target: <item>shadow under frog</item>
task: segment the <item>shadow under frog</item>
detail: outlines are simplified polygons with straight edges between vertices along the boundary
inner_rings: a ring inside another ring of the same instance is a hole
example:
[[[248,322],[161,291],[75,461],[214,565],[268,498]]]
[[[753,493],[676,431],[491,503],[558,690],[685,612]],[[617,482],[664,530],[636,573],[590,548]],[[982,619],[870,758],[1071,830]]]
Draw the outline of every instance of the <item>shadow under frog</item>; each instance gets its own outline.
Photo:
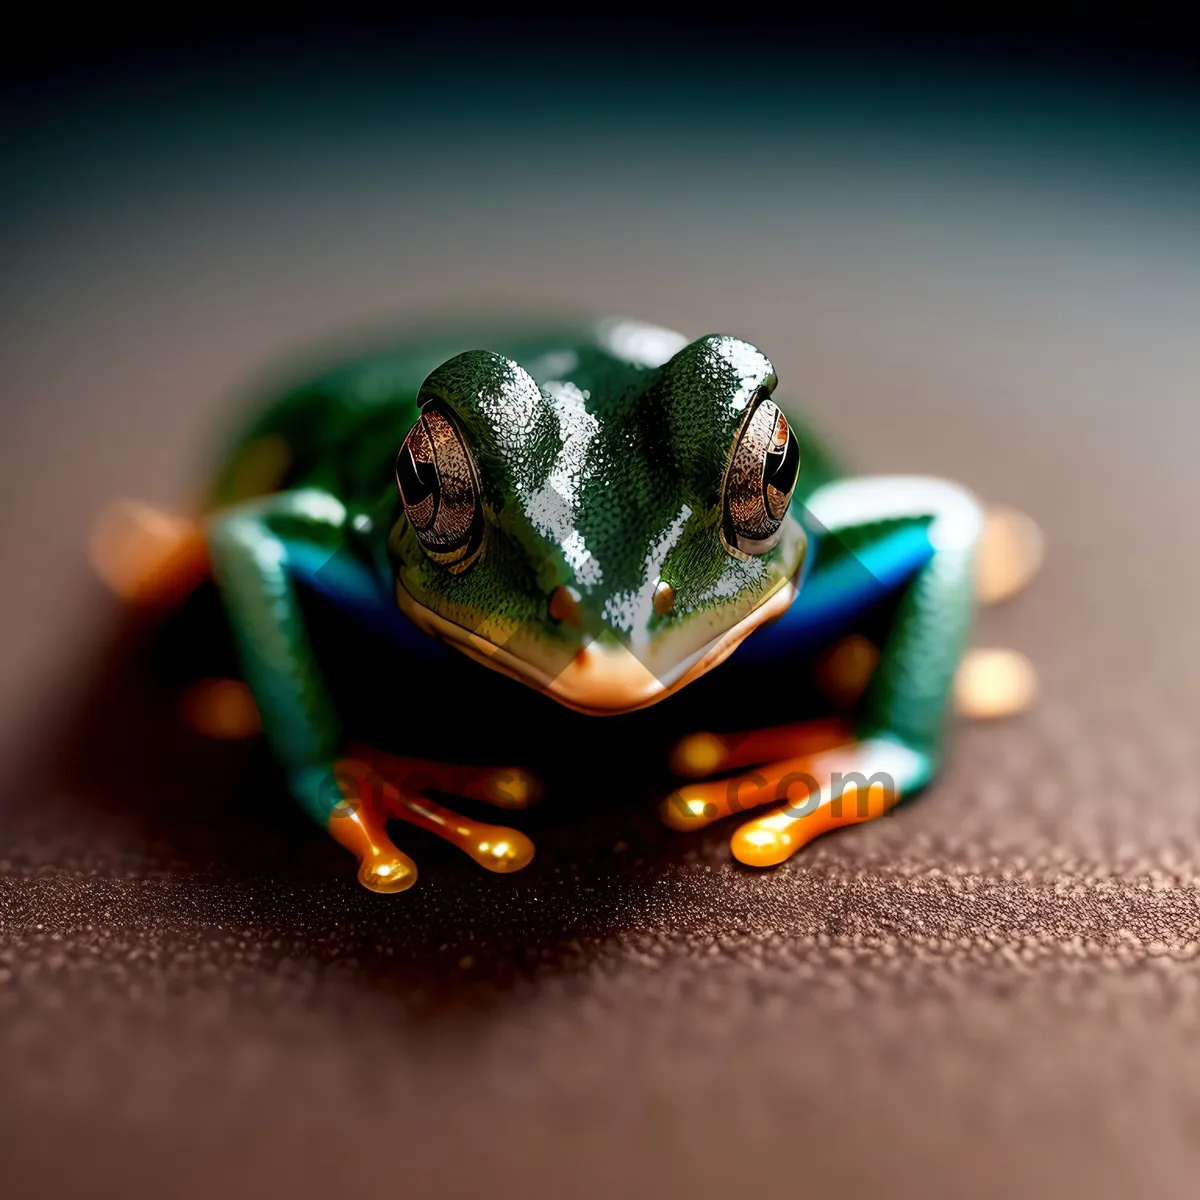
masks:
[[[709,919],[735,932],[756,890],[783,887],[786,880],[733,863],[720,827],[697,839],[683,839],[656,820],[656,802],[672,784],[661,748],[694,728],[736,688],[781,716],[803,719],[828,709],[817,689],[793,688],[785,705],[761,687],[758,672],[728,664],[728,674],[699,680],[669,704],[596,723],[506,678],[452,662],[426,678],[418,706],[391,685],[403,659],[371,631],[346,625],[317,595],[304,599],[315,647],[351,733],[385,746],[400,707],[421,747],[467,762],[533,761],[550,798],[516,818],[537,842],[538,855],[522,873],[500,877],[482,872],[452,847],[423,831],[407,830],[406,843],[422,856],[424,886],[399,903],[360,889],[336,846],[319,836],[289,800],[285,781],[262,741],[224,743],[199,736],[179,719],[179,694],[192,680],[237,666],[234,649],[215,589],[206,583],[160,625],[136,610],[124,609],[92,663],[58,688],[59,696],[3,786],[9,802],[0,854],[35,868],[123,873],[166,882],[186,896],[189,921],[197,931],[248,928],[284,954],[312,959],[393,998],[411,1017],[491,1006],[550,975],[583,970],[625,938],[646,936],[672,885],[703,872]],[[889,605],[881,605],[861,623],[870,636],[890,621]],[[149,890],[142,919],[154,925],[158,893]],[[378,664],[367,680],[349,664],[364,660]]]

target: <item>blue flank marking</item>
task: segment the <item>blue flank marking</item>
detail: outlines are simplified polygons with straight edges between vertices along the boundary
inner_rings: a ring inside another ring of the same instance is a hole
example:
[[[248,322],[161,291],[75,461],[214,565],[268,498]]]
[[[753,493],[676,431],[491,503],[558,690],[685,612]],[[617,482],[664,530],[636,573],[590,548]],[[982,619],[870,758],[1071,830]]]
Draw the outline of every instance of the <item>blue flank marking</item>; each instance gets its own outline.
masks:
[[[791,659],[821,647],[846,630],[873,605],[905,584],[931,559],[933,552],[924,524],[905,525],[824,568],[819,561],[820,547],[817,543],[816,562],[808,578],[803,581],[798,596],[781,618],[750,635],[730,660],[742,666]]]
[[[296,581],[331,600],[346,614],[408,653],[436,661],[451,661],[455,655],[440,642],[424,634],[406,618],[397,606],[394,595],[388,588],[383,587],[369,566],[345,551],[331,555],[328,551],[312,545],[289,543],[287,549],[290,571]]]

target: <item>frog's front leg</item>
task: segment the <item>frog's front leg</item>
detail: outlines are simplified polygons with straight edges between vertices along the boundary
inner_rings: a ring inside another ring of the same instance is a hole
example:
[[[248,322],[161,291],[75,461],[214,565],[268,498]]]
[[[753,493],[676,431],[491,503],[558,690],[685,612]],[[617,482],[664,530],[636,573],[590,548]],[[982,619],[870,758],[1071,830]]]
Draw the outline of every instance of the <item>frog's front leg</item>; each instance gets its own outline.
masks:
[[[359,881],[375,892],[399,892],[416,881],[416,866],[389,838],[384,825],[393,817],[420,825],[460,846],[492,871],[512,871],[525,865],[533,855],[532,844],[518,831],[470,822],[427,800],[424,789],[448,790],[507,807],[520,807],[534,799],[534,784],[523,772],[454,771],[437,764],[386,756],[361,748],[342,754],[340,721],[307,635],[296,591],[296,576],[311,572],[313,561],[326,562],[326,570],[342,570],[346,508],[331,494],[312,488],[276,494],[220,515],[209,528],[208,542],[213,571],[226,607],[242,666],[259,708],[265,734],[286,773],[292,793],[311,816],[360,861]]]
[[[973,556],[982,526],[981,510],[968,492],[944,481],[921,477],[883,477],[835,482],[813,494],[808,505],[813,518],[840,546],[830,565],[818,567],[806,587],[813,590],[778,623],[798,646],[815,627],[827,631],[839,616],[847,621],[885,591],[892,578],[906,579],[896,615],[869,688],[848,722],[832,721],[765,731],[732,741],[709,734],[687,738],[675,751],[674,763],[679,773],[697,775],[763,763],[731,778],[685,785],[663,803],[662,819],[674,829],[697,829],[726,816],[774,802],[778,807],[738,828],[731,843],[735,857],[749,865],[768,866],[784,861],[812,839],[833,828],[877,817],[930,781],[940,768],[944,725],[955,672],[965,648],[973,611]],[[782,646],[771,646],[776,668],[786,659]]]

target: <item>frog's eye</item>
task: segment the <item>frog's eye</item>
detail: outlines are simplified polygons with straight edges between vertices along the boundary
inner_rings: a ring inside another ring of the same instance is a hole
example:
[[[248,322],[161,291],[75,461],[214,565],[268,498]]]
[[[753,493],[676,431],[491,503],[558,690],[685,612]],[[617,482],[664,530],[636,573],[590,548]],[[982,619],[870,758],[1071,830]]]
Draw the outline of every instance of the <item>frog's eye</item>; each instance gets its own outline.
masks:
[[[428,556],[454,573],[461,573],[476,560],[482,547],[483,521],[476,470],[466,444],[451,417],[435,406],[426,409],[408,434],[396,462],[397,485],[409,521]]]
[[[764,393],[742,428],[725,476],[722,536],[727,549],[736,554],[760,555],[774,547],[782,535],[783,522],[797,479],[800,464],[799,447],[784,414]]]

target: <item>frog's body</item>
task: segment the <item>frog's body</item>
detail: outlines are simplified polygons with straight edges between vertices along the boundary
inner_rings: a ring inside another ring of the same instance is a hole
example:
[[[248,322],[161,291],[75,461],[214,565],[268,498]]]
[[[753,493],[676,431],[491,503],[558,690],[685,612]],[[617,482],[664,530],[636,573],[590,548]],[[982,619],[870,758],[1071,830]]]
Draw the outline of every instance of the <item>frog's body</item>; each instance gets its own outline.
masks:
[[[383,831],[388,816],[400,816],[447,836],[494,870],[514,870],[529,860],[533,847],[516,831],[473,825],[428,801],[425,790],[452,791],[517,806],[533,792],[523,773],[452,772],[444,766],[359,750],[346,759],[338,716],[308,638],[298,592],[311,587],[393,640],[420,671],[436,671],[448,645],[580,711],[608,715],[654,704],[716,666],[762,625],[737,658],[763,671],[768,689],[786,689],[797,666],[884,594],[899,595],[891,630],[870,686],[846,724],[794,727],[732,743],[710,736],[686,740],[675,764],[688,775],[765,762],[751,777],[682,787],[663,810],[669,824],[688,829],[773,798],[796,804],[747,824],[734,838],[736,856],[757,865],[780,861],[825,828],[878,814],[928,781],[938,767],[947,699],[973,613],[972,560],[981,514],[967,492],[926,478],[850,480],[775,391],[775,369],[755,347],[723,335],[695,341],[631,321],[603,321],[565,333],[428,340],[351,362],[287,391],[256,418],[219,472],[206,534],[211,563],[268,739],[302,805],[360,858],[362,882],[378,891],[402,890],[416,872]],[[744,726],[764,709],[757,700],[751,710],[713,713],[713,722]],[[854,789],[858,799],[841,808],[839,781]]]

